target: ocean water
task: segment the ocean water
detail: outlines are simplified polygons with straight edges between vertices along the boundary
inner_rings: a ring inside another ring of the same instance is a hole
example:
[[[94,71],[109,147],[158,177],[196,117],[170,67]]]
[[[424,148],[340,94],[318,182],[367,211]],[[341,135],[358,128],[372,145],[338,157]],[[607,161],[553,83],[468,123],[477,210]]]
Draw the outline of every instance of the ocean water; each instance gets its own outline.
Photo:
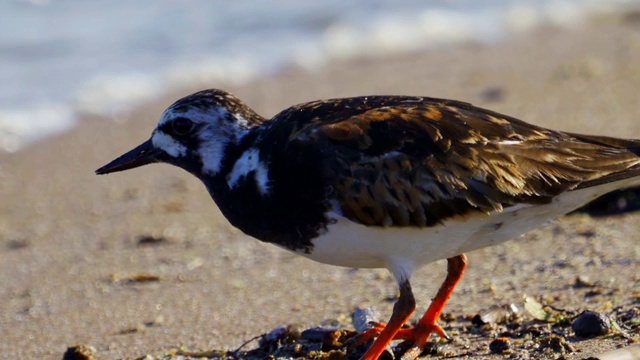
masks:
[[[375,57],[438,46],[472,42],[491,43],[507,40],[511,34],[530,30],[545,24],[570,27],[578,25],[593,14],[618,11],[639,4],[639,0],[372,0],[363,1],[325,0],[321,1],[275,0],[232,1],[224,0],[139,0],[131,2],[103,0],[7,0],[0,3],[0,151],[15,152],[44,137],[67,130],[75,124],[77,112],[113,115],[187,84],[209,86],[216,83],[241,83],[294,65],[316,70],[332,60],[367,56]]]

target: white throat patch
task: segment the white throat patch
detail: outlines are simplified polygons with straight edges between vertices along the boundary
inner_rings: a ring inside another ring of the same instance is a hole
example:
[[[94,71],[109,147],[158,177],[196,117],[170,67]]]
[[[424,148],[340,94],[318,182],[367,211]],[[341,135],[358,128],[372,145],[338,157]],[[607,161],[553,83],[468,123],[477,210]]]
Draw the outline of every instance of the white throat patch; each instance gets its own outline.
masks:
[[[229,139],[226,134],[221,134],[205,127],[199,134],[199,138],[201,142],[201,145],[198,151],[203,163],[202,171],[207,174],[214,175],[220,171],[225,149],[229,141]]]
[[[268,169],[266,164],[260,162],[258,149],[250,148],[241,155],[235,163],[231,171],[227,177],[227,182],[230,189],[236,186],[239,180],[247,176],[253,171],[255,178],[259,190],[262,195],[266,195],[269,190],[269,184]]]

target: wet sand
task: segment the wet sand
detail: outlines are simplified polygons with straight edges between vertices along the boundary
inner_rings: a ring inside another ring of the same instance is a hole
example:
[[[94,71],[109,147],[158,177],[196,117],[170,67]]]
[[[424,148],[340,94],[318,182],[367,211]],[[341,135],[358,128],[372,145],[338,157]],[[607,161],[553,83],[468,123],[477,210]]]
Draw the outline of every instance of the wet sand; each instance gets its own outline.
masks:
[[[198,89],[175,89],[174,93],[125,114],[118,114],[108,119],[87,115],[76,129],[15,154],[0,155],[0,357],[10,359],[61,358],[67,347],[79,344],[95,346],[97,359],[134,358],[148,354],[159,356],[178,346],[193,350],[234,349],[247,340],[283,324],[298,323],[305,327],[324,325],[350,326],[349,315],[355,307],[374,306],[384,320],[390,315],[397,286],[385,270],[353,270],[317,264],[243,235],[226,222],[198,180],[176,168],[159,165],[107,176],[94,176],[95,169],[148,138],[162,110],[176,99]],[[314,73],[297,68],[240,86],[210,85],[231,91],[264,116],[271,116],[291,104],[322,98],[374,94],[422,95],[463,100],[554,129],[640,139],[640,25],[632,16],[597,18],[591,24],[571,30],[544,29],[495,46],[472,44],[408,55],[330,64]],[[443,348],[457,358],[503,359],[504,355],[490,355],[488,345],[499,333],[473,334],[467,318],[493,305],[514,304],[530,319],[521,304],[525,293],[557,308],[578,312],[587,308],[613,314],[616,308],[631,310],[640,308],[640,213],[598,218],[576,214],[506,244],[470,253],[468,271],[445,310],[455,321],[444,325],[457,340]],[[564,355],[566,359],[580,359],[639,340],[637,325],[634,331],[586,340],[571,338],[576,351]],[[424,310],[444,277],[446,262],[440,261],[418,270],[412,280],[420,314]],[[556,358],[560,353],[530,353],[535,345],[515,351],[521,356]],[[587,277],[595,288],[574,286],[577,276]]]

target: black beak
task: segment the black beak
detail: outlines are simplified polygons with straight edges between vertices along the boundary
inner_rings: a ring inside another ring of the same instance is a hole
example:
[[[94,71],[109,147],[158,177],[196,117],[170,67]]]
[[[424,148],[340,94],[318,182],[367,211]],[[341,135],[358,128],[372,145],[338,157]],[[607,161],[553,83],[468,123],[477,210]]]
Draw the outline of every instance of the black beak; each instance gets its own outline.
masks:
[[[163,151],[154,147],[150,139],[125,154],[124,154],[102,167],[96,170],[96,174],[100,175],[131,169],[159,161],[158,157]]]

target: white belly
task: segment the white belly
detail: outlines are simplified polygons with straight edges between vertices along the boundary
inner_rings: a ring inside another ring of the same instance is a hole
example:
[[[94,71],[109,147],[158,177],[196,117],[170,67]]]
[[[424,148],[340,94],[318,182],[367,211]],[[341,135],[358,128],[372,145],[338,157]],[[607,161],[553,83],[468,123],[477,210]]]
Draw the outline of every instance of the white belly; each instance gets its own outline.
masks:
[[[337,214],[331,215],[336,222],[329,226],[327,232],[313,240],[313,249],[307,254],[300,252],[299,254],[316,261],[339,266],[363,268],[387,268],[393,272],[397,279],[404,278],[408,279],[415,268],[437,260],[450,257],[510,240],[531,230],[545,225],[552,220],[573,210],[606,193],[621,187],[621,183],[616,183],[562,193],[552,203],[543,205],[518,205],[485,215],[479,214],[468,218],[451,219],[439,225],[422,228],[398,227],[369,227],[352,222]],[[634,183],[628,179],[627,184]]]

